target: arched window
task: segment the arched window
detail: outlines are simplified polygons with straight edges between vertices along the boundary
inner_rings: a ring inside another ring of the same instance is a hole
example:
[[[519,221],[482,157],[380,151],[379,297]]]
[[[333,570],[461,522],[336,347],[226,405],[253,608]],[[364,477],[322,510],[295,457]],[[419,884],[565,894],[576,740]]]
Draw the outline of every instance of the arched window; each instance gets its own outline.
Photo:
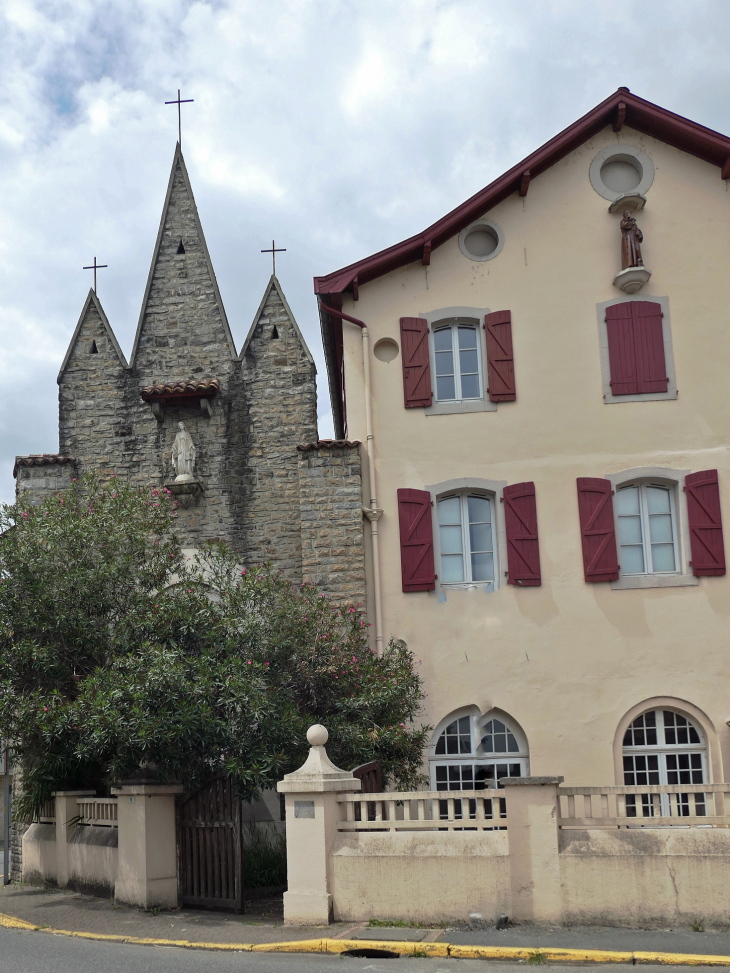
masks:
[[[627,728],[624,735],[622,752],[624,784],[632,786],[698,784],[707,783],[707,747],[699,726],[681,713],[669,709],[650,709],[636,717]],[[687,815],[691,814],[688,794],[626,795],[627,816],[652,816],[659,811],[663,816],[672,814]],[[704,815],[704,798],[698,794],[695,798],[696,814]]]
[[[429,759],[432,790],[456,791],[499,787],[499,781],[504,778],[525,776],[529,774],[527,741],[519,728],[503,714],[492,711],[483,716],[475,709],[470,712],[441,722],[436,730]]]
[[[436,398],[438,402],[481,399],[483,386],[479,333],[478,325],[458,322],[437,327],[433,332],[433,348],[435,364],[436,386]]]

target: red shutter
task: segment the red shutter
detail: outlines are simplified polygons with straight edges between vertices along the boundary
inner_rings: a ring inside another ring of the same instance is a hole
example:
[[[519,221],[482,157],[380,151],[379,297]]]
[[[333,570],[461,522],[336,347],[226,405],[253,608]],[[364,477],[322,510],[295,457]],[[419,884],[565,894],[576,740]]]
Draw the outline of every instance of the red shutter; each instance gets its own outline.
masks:
[[[612,395],[622,395],[655,392],[666,392],[668,387],[663,336],[663,315],[659,303],[644,301],[635,301],[609,306],[606,310],[606,319]]]
[[[432,404],[432,397],[428,340],[428,325],[424,318],[400,318],[400,325],[402,366],[403,364],[404,402],[406,408],[423,408]]]
[[[491,402],[514,401],[516,397],[512,336],[511,311],[505,310],[485,315],[484,324],[486,335],[489,397]]]
[[[585,580],[589,582],[610,581],[619,579],[619,568],[617,556],[611,485],[608,479],[580,477],[577,481],[580,526],[581,530]]]
[[[411,489],[397,489],[401,551],[402,581],[402,590],[406,592],[435,590],[435,582],[431,498],[429,492]]]
[[[535,487],[533,482],[525,482],[504,487],[503,495],[508,559],[508,584],[524,586],[539,586],[541,582]]]
[[[688,474],[685,480],[693,575],[698,576],[721,576],[726,574],[718,476],[717,469]]]

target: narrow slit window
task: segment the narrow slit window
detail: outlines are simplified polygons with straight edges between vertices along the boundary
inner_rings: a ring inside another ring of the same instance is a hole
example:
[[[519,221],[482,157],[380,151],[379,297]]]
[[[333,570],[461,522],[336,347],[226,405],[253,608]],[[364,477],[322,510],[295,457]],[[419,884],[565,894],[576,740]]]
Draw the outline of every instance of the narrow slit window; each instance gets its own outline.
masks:
[[[278,339],[279,337],[279,333],[276,326],[274,324],[271,335],[272,340],[274,339]]]
[[[185,254],[186,252],[183,241],[181,238],[177,250],[177,255]]]
[[[92,340],[92,341],[91,345],[89,354],[98,354],[98,349],[95,340]]]

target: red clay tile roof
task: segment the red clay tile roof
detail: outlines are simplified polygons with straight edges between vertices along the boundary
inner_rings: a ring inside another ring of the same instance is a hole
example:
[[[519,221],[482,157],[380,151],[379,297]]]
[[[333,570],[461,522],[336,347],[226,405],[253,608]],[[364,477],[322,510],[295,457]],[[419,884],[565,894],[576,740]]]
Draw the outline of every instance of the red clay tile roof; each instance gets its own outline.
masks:
[[[19,467],[23,467],[51,465],[75,464],[77,460],[73,457],[56,454],[33,454],[26,456],[16,456],[12,475],[16,478]]]
[[[325,448],[347,448],[361,445],[360,441],[338,440],[327,439],[325,440],[319,440],[315,442],[305,444],[301,444],[296,447],[298,451],[302,452]]]
[[[170,383],[161,383],[145,387],[140,390],[140,395],[144,401],[178,398],[195,397],[204,397],[213,398],[220,390],[220,383],[216,378],[200,381],[193,380]]]

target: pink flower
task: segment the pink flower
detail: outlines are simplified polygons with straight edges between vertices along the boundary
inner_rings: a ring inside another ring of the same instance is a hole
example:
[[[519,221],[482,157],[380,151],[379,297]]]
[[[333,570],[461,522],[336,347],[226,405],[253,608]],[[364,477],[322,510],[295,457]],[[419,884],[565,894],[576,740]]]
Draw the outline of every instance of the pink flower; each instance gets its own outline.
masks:
[[[267,661],[263,664],[268,667],[271,664]]]
[[[48,707],[46,706],[44,706],[44,712],[47,712],[48,711]]]
[[[27,512],[23,512],[22,515],[23,518],[27,518],[28,517],[28,513]]]
[[[246,569],[244,568],[241,572],[241,576],[245,576],[246,574]]]
[[[247,664],[250,665],[252,664],[252,661],[251,660],[247,660]]]

